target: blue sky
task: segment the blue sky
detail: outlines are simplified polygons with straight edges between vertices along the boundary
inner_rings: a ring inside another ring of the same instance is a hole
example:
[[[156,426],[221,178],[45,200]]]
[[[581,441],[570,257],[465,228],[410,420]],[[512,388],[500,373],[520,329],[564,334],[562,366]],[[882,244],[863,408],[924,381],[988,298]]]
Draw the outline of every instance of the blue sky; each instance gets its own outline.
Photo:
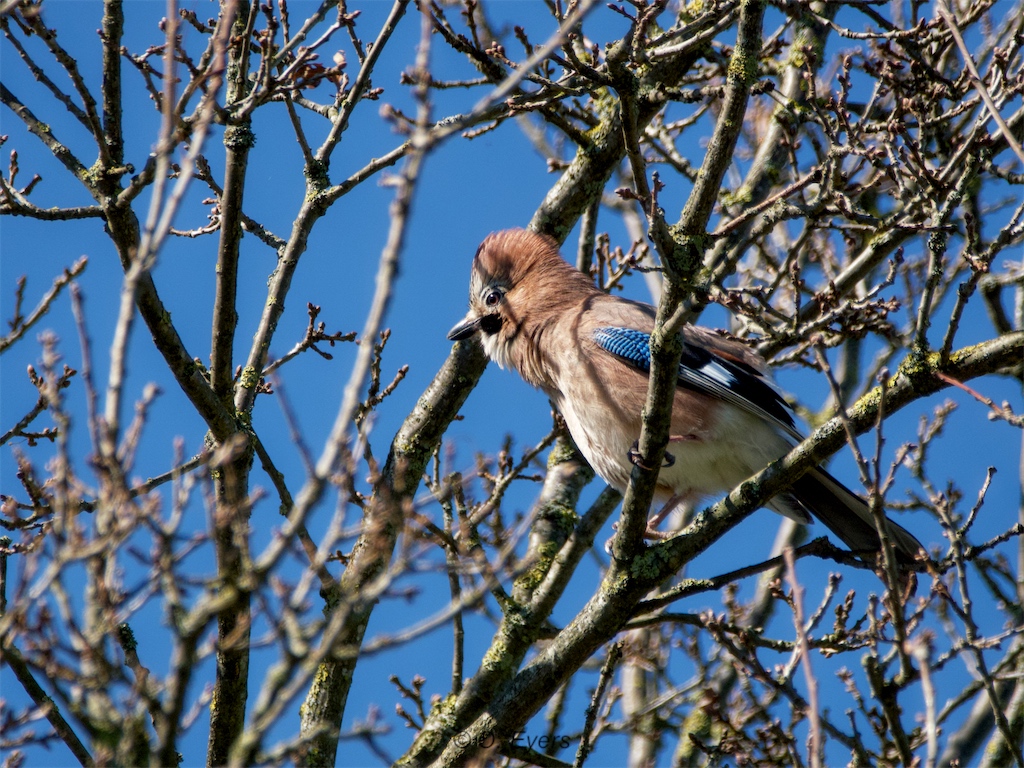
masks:
[[[385,325],[393,331],[384,356],[383,379],[408,363],[409,375],[376,414],[371,441],[376,457],[386,456],[388,441],[449,353],[445,333],[465,312],[470,261],[479,241],[491,231],[525,224],[557,178],[512,121],[474,140],[452,139],[428,159],[415,201],[397,288]],[[327,331],[360,331],[372,295],[377,259],[385,241],[392,189],[374,179],[342,199],[314,229],[271,352],[279,357],[303,337],[307,301],[320,306]],[[84,254],[90,262],[79,282],[85,299],[96,383],[104,383],[122,271],[97,219],[52,224],[7,216],[0,220],[0,316],[11,317],[15,280],[27,276],[26,304],[32,306],[62,269]],[[1020,482],[1014,471],[1020,452],[1020,433],[984,417],[983,406],[956,391],[916,403],[888,424],[886,454],[916,439],[917,422],[948,397],[959,403],[935,449],[934,478],[954,482],[973,501],[988,466],[1000,465],[978,526],[977,541],[1006,529],[1016,510]],[[546,399],[512,374],[491,366],[445,438],[456,448],[455,468],[471,471],[475,452],[496,454],[506,434],[514,434],[517,454],[547,433],[551,422]],[[438,629],[407,648],[375,655],[361,662],[344,722],[348,730],[376,705],[393,731],[380,742],[396,758],[412,738],[392,711],[398,697],[387,677],[427,676],[427,693],[447,693],[452,640],[448,629]],[[133,472],[140,480],[173,467],[173,437],[181,437],[186,457],[200,451],[205,433],[139,321],[132,337],[127,397],[133,403],[152,381],[163,391],[152,409]],[[280,105],[258,112],[244,211],[284,238],[304,195],[300,153]],[[216,239],[170,239],[153,274],[190,353],[208,357]],[[418,14],[410,10],[382,60],[373,82],[385,89],[379,104],[366,103],[357,112],[329,171],[335,183],[400,142],[378,117],[378,106],[388,101],[410,112],[411,99],[397,76],[410,63],[419,35]],[[288,397],[307,445],[317,454],[334,420],[356,347],[338,344],[331,362],[309,352],[283,367],[280,390]],[[6,431],[36,400],[25,366],[39,364],[38,336],[53,330],[66,363],[80,369],[81,355],[66,293],[25,340],[3,354],[0,420]],[[88,204],[88,196],[7,109],[0,113],[0,133],[10,136],[4,150],[17,149],[23,183],[35,172],[44,177],[31,198],[39,206]],[[690,566],[689,575],[712,575],[759,560],[771,546],[779,518],[760,510]],[[29,75],[9,44],[0,44],[2,82],[52,125],[54,133],[91,165],[88,137]],[[397,586],[419,589],[412,597],[390,596],[376,610],[367,637],[398,631],[445,607],[446,579],[439,573],[401,579]],[[87,83],[97,85],[99,2],[47,1],[46,21],[61,28],[60,41],[78,56]],[[242,243],[237,351],[239,364],[259,318],[276,254],[249,235]],[[141,169],[157,135],[158,117],[139,86],[142,78],[125,65],[127,158]],[[304,479],[302,462],[290,446],[278,398],[263,396],[255,409],[254,424],[295,491]],[[160,605],[149,604],[132,620],[144,662],[158,672],[169,657]],[[126,4],[126,44],[135,51],[158,39],[155,24],[165,11],[164,4],[139,0]],[[497,24],[525,23],[536,43],[555,29],[539,3],[511,0],[492,5]],[[597,552],[577,572],[576,584],[555,612],[555,623],[567,622],[598,584],[603,553]],[[70,436],[79,473],[90,479],[83,389],[78,383],[66,393],[76,419]],[[825,380],[800,368],[777,371],[781,385],[814,407],[827,398]],[[253,513],[253,548],[258,551],[280,523],[268,479],[257,473],[255,483],[268,491]],[[467,671],[474,670],[492,635],[486,621],[467,618]],[[195,181],[174,226],[184,229],[205,225],[204,189]],[[435,39],[435,77],[474,77],[470,66]],[[600,41],[626,32],[626,20],[602,7],[585,28]],[[479,98],[477,92],[436,91],[434,118],[465,110]],[[988,338],[992,331],[978,303],[971,307],[957,346]],[[202,713],[182,745],[187,766],[204,761],[206,718]],[[833,566],[804,560],[798,569],[814,602]],[[1020,403],[1020,391],[1010,382],[990,377],[976,384],[989,398]],[[538,488],[522,481],[505,502],[505,517],[529,510]],[[391,5],[372,1],[361,8],[360,35],[370,38]],[[958,663],[942,674],[940,698],[956,695],[971,677]],[[344,743],[339,765],[375,764],[374,756],[361,741]],[[689,187],[675,176],[661,198],[673,221]],[[0,449],[0,491],[17,494],[12,450]],[[941,533],[932,522],[900,519],[928,545],[941,545]],[[844,586],[859,587],[860,599],[881,587],[871,574],[846,573]],[[612,737],[600,747],[595,764],[619,762],[624,738]],[[847,451],[832,464],[836,474],[855,489],[860,484]],[[574,692],[566,731],[579,729],[587,691]],[[12,710],[27,703],[4,667],[3,694]],[[205,148],[216,176],[223,163],[219,129]],[[32,764],[65,764],[70,756],[58,746],[51,753],[34,753]],[[609,215],[598,230],[609,230],[614,244],[629,246],[622,227]],[[126,584],[140,583],[146,574],[128,557],[123,564]],[[310,525],[314,531],[327,525],[335,499],[320,507]],[[715,594],[679,608],[690,612],[721,607]],[[255,654],[252,674],[254,691],[271,656]],[[645,299],[643,280],[635,276],[626,286],[627,295]],[[210,575],[208,551],[193,556],[197,571]],[[216,4],[192,2],[200,18],[215,15]],[[290,718],[267,741],[287,737],[297,726]],[[292,18],[302,18],[314,4],[291,2]],[[322,139],[324,127],[308,119],[311,141]],[[703,318],[709,325],[727,322],[717,309]],[[893,497],[914,485],[903,472]],[[196,503],[190,511],[200,529],[205,511]],[[45,447],[32,453],[39,466],[45,464]],[[603,487],[595,481],[584,498],[592,499]],[[702,146],[686,147],[696,164]],[[833,38],[833,48],[852,47]],[[424,510],[439,519],[436,505]]]

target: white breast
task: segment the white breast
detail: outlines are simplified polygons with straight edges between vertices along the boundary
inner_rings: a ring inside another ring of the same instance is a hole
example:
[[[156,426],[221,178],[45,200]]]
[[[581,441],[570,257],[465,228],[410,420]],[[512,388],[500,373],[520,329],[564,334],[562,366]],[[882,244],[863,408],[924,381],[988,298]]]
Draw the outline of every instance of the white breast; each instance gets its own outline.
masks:
[[[697,499],[726,492],[786,453],[791,444],[764,420],[731,406],[723,404],[716,410],[715,430],[699,439],[671,434],[667,452],[672,457],[670,465],[663,467],[659,475],[659,485],[671,488],[674,494]],[[598,399],[567,398],[551,393],[576,444],[593,468],[609,485],[623,492],[633,469],[629,454],[639,437],[639,431],[627,431],[624,423],[638,423],[633,419],[623,420],[615,410]],[[662,490],[657,496],[662,502],[670,495]]]

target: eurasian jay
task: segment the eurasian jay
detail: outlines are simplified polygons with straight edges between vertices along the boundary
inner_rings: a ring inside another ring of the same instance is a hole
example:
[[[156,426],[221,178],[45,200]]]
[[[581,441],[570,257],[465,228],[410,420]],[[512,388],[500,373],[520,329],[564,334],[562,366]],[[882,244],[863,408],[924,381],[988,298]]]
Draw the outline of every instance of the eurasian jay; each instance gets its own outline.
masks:
[[[575,443],[595,471],[611,486],[623,492],[628,482],[640,432],[650,364],[649,335],[654,326],[655,307],[607,294],[593,285],[592,280],[562,259],[554,240],[526,230],[508,230],[489,235],[479,247],[472,265],[469,314],[447,334],[455,342],[478,333],[486,354],[501,367],[515,369],[528,383],[543,390],[558,408]],[[677,504],[728,491],[785,454],[801,439],[786,402],[766,378],[766,364],[743,344],[690,324],[682,330],[683,347],[665,462],[658,475],[656,499],[664,504],[662,512],[651,519],[650,528]],[[787,491],[768,502],[769,509],[806,524],[815,515],[859,556],[872,555],[880,549],[880,540],[868,504],[825,471],[816,467],[802,476]],[[922,548],[913,535],[889,520],[889,536],[901,563],[912,563]]]

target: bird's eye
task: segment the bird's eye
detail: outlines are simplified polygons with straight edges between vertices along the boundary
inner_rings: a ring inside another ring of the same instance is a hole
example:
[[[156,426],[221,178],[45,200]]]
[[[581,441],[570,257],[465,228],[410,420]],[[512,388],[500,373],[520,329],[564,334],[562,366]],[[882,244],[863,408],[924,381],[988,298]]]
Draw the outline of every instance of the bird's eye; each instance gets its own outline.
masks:
[[[493,307],[500,303],[502,296],[501,292],[498,290],[493,290],[488,292],[484,300],[485,304],[489,307]]]

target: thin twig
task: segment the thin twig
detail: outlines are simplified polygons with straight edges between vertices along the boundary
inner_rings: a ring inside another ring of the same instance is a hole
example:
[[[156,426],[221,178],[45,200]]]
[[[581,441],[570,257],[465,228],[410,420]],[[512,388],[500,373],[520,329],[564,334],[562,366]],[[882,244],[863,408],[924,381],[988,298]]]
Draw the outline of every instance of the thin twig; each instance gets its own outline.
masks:
[[[959,30],[955,20],[947,5],[947,0],[940,0],[936,5],[936,10],[945,23],[962,55],[966,66],[974,83],[1004,138],[1022,163],[1024,165],[1024,149],[1002,117],[975,65],[973,59]]]

